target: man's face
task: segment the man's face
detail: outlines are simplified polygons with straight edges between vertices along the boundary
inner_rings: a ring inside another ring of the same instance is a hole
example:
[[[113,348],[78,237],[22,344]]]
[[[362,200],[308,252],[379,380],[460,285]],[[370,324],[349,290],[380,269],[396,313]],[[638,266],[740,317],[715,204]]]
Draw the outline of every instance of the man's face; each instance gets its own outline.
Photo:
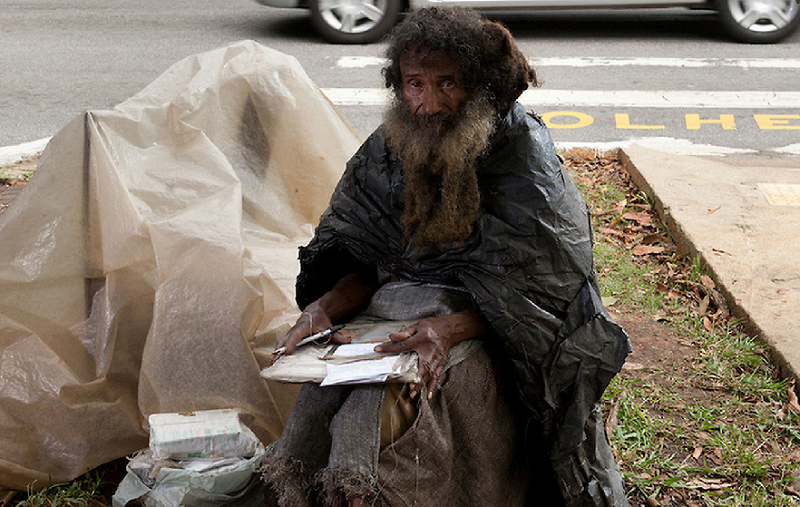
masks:
[[[454,60],[442,52],[435,51],[431,52],[415,52],[400,58],[400,68],[402,80],[402,99],[416,118],[421,129],[427,134],[437,136],[448,130],[451,116],[468,100],[470,95],[464,86],[460,68]]]
[[[408,52],[400,58],[401,88],[399,95],[391,104],[384,119],[383,130],[388,148],[402,160],[403,192],[404,211],[402,220],[405,235],[418,246],[465,240],[470,235],[480,212],[480,193],[477,175],[477,160],[488,147],[496,126],[497,112],[486,96],[480,92],[470,93],[465,85],[461,70],[456,61],[442,52],[419,49]]]

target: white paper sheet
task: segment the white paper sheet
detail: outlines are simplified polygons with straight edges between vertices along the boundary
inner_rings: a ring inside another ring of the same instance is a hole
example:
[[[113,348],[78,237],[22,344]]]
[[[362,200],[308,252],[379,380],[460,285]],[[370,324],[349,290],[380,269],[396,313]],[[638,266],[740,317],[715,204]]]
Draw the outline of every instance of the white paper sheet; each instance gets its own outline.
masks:
[[[349,362],[367,359],[380,359],[394,354],[390,354],[374,351],[379,342],[370,342],[368,343],[353,343],[340,345],[334,348],[323,356],[324,360],[329,361],[334,364],[340,364],[344,362]]]
[[[381,359],[365,360],[350,362],[342,364],[327,363],[327,375],[320,385],[324,386],[344,384],[351,384],[385,382],[394,371],[398,356],[392,355]]]

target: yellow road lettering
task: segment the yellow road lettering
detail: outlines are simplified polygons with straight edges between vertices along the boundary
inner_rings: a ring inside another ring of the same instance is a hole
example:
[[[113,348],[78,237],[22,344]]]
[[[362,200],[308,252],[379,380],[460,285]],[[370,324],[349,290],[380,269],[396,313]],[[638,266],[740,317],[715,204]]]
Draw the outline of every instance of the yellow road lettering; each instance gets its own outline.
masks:
[[[553,111],[553,112],[542,114],[541,116],[548,128],[555,129],[574,129],[587,127],[594,122],[594,118],[588,114],[572,111]],[[552,119],[560,117],[575,118],[575,123],[554,123]]]
[[[765,130],[778,130],[782,129],[789,130],[800,130],[800,122],[793,124],[789,124],[790,120],[800,120],[800,115],[789,115],[785,114],[781,115],[773,114],[755,114],[754,118],[760,129]]]
[[[665,129],[666,127],[662,125],[635,125],[630,123],[630,118],[629,114],[623,113],[615,114],[616,129],[641,129],[646,130],[661,129]]]
[[[720,124],[724,130],[736,130],[736,125],[734,115],[728,114],[721,114],[719,119],[700,119],[700,114],[686,114],[685,116],[687,129],[692,130],[699,130],[703,124]]]

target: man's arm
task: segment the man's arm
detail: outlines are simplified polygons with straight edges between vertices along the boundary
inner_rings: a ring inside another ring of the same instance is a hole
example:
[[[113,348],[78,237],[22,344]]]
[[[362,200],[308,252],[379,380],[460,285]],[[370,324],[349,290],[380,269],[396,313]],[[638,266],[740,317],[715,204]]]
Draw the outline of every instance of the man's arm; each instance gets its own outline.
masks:
[[[391,342],[376,346],[375,350],[379,352],[401,352],[411,350],[417,351],[419,358],[419,372],[423,382],[427,387],[427,393],[429,400],[438,387],[440,377],[444,370],[450,348],[461,341],[480,336],[488,331],[489,326],[479,310],[475,309],[436,317],[426,318],[390,336]],[[419,386],[412,386],[412,398],[419,390]]]
[[[377,288],[377,275],[375,270],[364,269],[346,275],[336,283],[332,289],[321,297],[304,308],[296,323],[289,331],[285,337],[278,341],[276,348],[285,347],[287,355],[293,353],[298,342],[309,335],[330,328],[334,322],[339,322],[351,316],[366,305]],[[334,341],[343,343],[347,341],[341,333],[335,333],[330,337]]]

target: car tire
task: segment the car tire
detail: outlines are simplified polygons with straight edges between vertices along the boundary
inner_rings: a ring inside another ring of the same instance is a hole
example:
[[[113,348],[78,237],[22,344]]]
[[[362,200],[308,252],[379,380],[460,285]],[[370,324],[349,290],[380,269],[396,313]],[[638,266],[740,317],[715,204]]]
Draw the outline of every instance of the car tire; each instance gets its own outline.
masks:
[[[311,21],[315,28],[324,38],[330,42],[342,44],[364,44],[378,41],[392,29],[397,21],[401,8],[402,0],[310,0]]]
[[[716,0],[716,7],[722,27],[728,34],[736,40],[747,43],[774,43],[784,39],[794,32],[800,25],[800,4],[795,0]]]

